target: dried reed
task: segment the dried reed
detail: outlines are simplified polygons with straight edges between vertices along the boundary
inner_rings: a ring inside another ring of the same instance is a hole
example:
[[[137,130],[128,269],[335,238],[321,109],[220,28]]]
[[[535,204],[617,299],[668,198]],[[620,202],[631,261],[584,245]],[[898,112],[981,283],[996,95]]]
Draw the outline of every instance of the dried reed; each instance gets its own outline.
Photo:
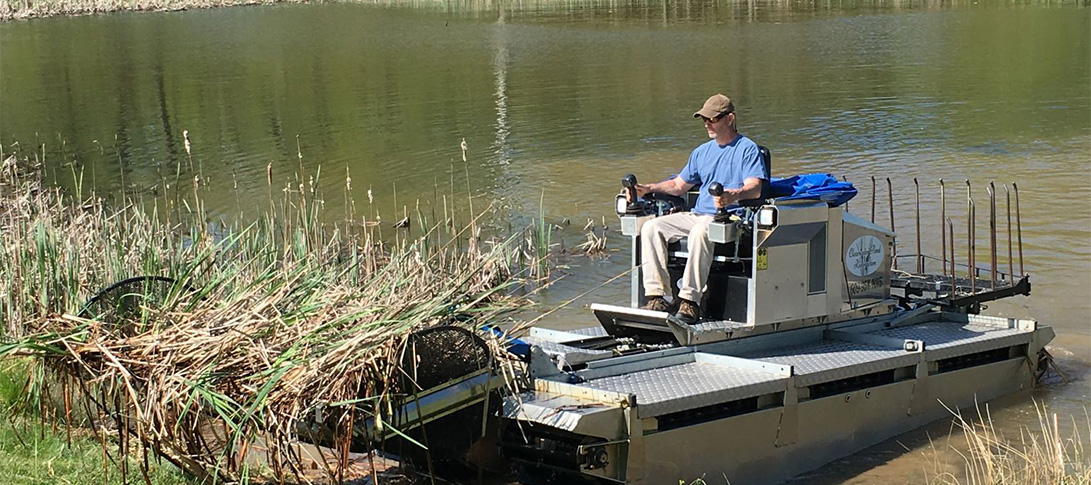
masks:
[[[470,214],[468,227],[430,223],[418,212],[420,236],[401,235],[392,242],[380,241],[369,224],[324,225],[315,173],[307,185],[302,174],[286,188],[280,204],[270,200],[271,212],[250,226],[207,225],[198,183],[176,206],[164,200],[109,207],[93,195],[78,200],[42,185],[37,168],[28,158],[6,157],[0,179],[0,294],[12,295],[0,304],[0,356],[27,355],[38,362],[28,379],[26,403],[43,407],[49,393],[64,393],[64,417],[78,401],[99,430],[116,429],[120,453],[138,453],[139,471],[146,478],[148,455],[160,455],[199,479],[247,482],[256,472],[248,452],[258,446],[268,451],[264,466],[278,480],[306,481],[304,466],[296,445],[301,425],[319,410],[335,409],[338,457],[347,457],[347,447],[361,440],[359,423],[369,418],[386,427],[394,421],[389,412],[412,390],[397,387],[404,343],[409,332],[441,325],[472,326],[501,323],[502,316],[525,302],[510,295],[526,276],[549,270],[533,258],[542,245],[529,235],[485,242],[475,228],[488,213]],[[177,281],[164,293],[140,303],[124,325],[96,315],[78,316],[84,300],[112,282],[138,274],[163,275]],[[325,463],[330,479],[342,479],[344,463]],[[105,451],[104,462],[118,463],[123,476],[137,472]]]
[[[1018,439],[1007,439],[993,424],[992,417],[987,408],[984,413],[978,408],[976,419],[964,417],[960,412],[954,412],[954,423],[964,438],[965,450],[949,445],[965,461],[961,473],[942,471],[930,480],[931,485],[1091,485],[1091,458],[1084,449],[1084,439],[1091,441],[1091,421],[1085,414],[1083,424],[1071,417],[1072,435],[1069,439],[1062,436],[1061,423],[1056,412],[1048,412],[1044,405],[1034,402],[1039,429],[1020,428]],[[937,468],[946,468],[937,460]]]

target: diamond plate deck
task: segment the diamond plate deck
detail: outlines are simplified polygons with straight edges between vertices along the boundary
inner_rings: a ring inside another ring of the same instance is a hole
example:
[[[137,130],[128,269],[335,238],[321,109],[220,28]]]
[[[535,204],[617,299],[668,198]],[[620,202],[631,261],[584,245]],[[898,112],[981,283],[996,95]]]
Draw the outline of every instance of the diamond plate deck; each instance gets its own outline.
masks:
[[[567,330],[567,332],[584,336],[591,337],[596,337],[607,336],[608,334],[605,329],[600,326],[594,326],[590,327],[586,327],[572,330]]]
[[[559,357],[565,360],[568,365],[577,365],[614,356],[612,351],[604,350],[584,349],[546,340],[532,336],[526,336],[521,339],[528,344],[538,346],[548,355],[552,357]]]
[[[682,364],[590,380],[579,385],[602,390],[636,395],[639,416],[643,418],[696,408],[785,390],[787,378],[761,372],[728,367],[702,362],[690,362]]]
[[[793,366],[796,377],[796,385],[800,387],[913,365],[920,361],[920,354],[902,350],[850,342],[822,340],[793,346],[742,353],[740,357]]]
[[[1034,329],[1004,328],[971,320],[971,323],[944,321],[930,322],[876,331],[871,334],[900,339],[913,339],[925,341],[926,358],[930,361],[940,360],[952,357],[1028,343],[1033,339]]]

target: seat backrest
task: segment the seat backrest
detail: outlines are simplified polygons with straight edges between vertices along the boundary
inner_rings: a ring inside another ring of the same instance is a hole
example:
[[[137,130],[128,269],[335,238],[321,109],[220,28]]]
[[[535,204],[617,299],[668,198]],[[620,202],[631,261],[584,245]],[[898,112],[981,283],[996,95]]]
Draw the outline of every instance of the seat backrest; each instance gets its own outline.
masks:
[[[771,178],[771,153],[767,147],[758,145],[759,151],[766,174],[769,178],[762,180],[761,189],[761,194],[759,198],[739,201],[738,205],[745,207],[754,207],[762,205],[768,199],[773,197],[769,179]]]
[[[766,199],[771,197],[770,180],[772,175],[771,166],[771,152],[766,146],[758,146],[766,174],[769,178],[763,180],[762,185],[761,198]]]

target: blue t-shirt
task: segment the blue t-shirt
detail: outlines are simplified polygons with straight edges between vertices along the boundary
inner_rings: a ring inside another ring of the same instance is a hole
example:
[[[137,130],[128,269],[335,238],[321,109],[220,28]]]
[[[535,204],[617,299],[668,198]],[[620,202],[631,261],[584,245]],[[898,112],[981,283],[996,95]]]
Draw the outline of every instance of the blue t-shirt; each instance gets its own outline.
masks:
[[[769,179],[762,162],[758,146],[751,140],[740,134],[729,145],[719,146],[714,139],[697,147],[691,154],[688,162],[679,175],[688,184],[703,184],[698,196],[693,212],[703,214],[716,214],[715,200],[707,191],[707,185],[712,182],[720,182],[725,189],[740,189],[748,178]]]

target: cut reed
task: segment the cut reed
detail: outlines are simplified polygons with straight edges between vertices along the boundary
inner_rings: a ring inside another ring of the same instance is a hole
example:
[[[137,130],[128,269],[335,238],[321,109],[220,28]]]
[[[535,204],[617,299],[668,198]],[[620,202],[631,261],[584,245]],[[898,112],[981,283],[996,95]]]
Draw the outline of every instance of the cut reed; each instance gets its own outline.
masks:
[[[468,215],[465,227],[454,227],[448,214],[437,224],[417,210],[418,236],[404,230],[385,242],[367,221],[324,224],[318,170],[311,176],[299,172],[261,219],[249,224],[208,223],[198,178],[188,194],[109,206],[93,194],[78,200],[59,190],[44,187],[34,162],[13,155],[5,159],[0,185],[0,292],[12,297],[0,303],[3,334],[0,355],[32,357],[43,372],[27,372],[23,406],[49,406],[46,396],[63,394],[62,411],[51,415],[70,416],[72,402],[82,403],[99,433],[108,428],[117,430],[118,449],[103,448],[108,461],[119,464],[122,475],[146,474],[147,455],[161,456],[201,480],[247,481],[257,473],[247,455],[257,446],[267,450],[266,473],[301,480],[305,472],[295,447],[302,424],[321,410],[334,410],[337,456],[347,456],[347,447],[369,440],[353,422],[395,423],[388,410],[417,390],[399,387],[404,341],[411,332],[443,325],[471,328],[504,323],[506,313],[528,303],[514,291],[529,278],[542,279],[549,267],[540,261],[550,244],[538,240],[542,225],[506,238],[484,239],[480,233],[481,220],[495,215],[491,209]],[[136,299],[123,324],[82,304],[109,284],[137,275],[161,276],[166,290]],[[143,455],[135,471],[108,453]],[[343,462],[325,464],[329,477],[342,477]],[[503,358],[503,350],[492,344],[496,358]],[[274,179],[269,173],[270,199]]]

